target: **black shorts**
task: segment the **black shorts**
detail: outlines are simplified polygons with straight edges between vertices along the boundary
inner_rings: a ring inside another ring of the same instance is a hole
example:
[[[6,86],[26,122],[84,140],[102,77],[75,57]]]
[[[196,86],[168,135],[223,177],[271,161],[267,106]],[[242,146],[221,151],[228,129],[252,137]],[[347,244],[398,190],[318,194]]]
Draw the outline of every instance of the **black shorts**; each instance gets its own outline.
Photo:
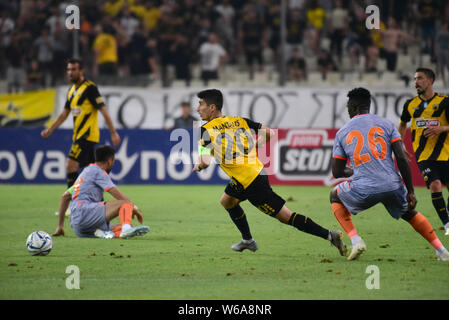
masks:
[[[249,200],[250,203],[256,207],[262,212],[271,216],[275,216],[281,209],[284,205],[286,201],[274,192],[269,184],[268,178],[266,174],[259,174],[251,184],[245,189],[235,185],[233,181],[231,180],[225,189],[225,193],[228,195],[238,199],[241,201]]]
[[[425,181],[428,189],[432,181],[439,180],[444,184],[449,184],[449,161],[422,161],[418,162],[418,166],[423,176]]]
[[[88,166],[91,163],[95,163],[94,148],[97,143],[81,139],[80,140],[74,141],[69,152],[68,157],[78,162],[81,168]]]

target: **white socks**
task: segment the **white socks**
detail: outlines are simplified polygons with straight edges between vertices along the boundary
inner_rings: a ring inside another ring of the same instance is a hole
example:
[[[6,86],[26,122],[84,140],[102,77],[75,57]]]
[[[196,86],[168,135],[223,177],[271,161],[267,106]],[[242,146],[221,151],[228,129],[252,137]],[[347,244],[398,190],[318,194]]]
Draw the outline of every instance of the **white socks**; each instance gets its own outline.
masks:
[[[357,235],[352,238],[351,239],[352,245],[354,245],[358,243],[361,239],[362,238],[358,235]]]

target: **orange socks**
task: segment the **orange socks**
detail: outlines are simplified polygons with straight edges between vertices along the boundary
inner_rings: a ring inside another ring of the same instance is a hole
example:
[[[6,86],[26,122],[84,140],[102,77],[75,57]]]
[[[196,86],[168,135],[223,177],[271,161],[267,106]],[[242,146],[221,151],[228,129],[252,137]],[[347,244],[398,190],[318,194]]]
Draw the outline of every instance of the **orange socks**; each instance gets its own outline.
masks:
[[[436,250],[440,249],[443,246],[441,242],[438,238],[433,228],[425,216],[418,212],[413,218],[408,221],[416,231],[422,235],[435,249]]]
[[[345,206],[340,203],[333,203],[331,204],[333,212],[337,220],[341,226],[345,231],[349,237],[350,238],[352,239],[353,237],[358,236],[357,232],[352,222],[350,212],[347,210]]]
[[[119,218],[122,225],[128,224],[129,225],[131,224],[133,211],[133,205],[130,203],[126,203],[122,205],[119,210]]]
[[[117,238],[119,238],[121,233],[122,227],[121,225],[116,225],[112,230],[113,234],[114,232],[114,237]]]

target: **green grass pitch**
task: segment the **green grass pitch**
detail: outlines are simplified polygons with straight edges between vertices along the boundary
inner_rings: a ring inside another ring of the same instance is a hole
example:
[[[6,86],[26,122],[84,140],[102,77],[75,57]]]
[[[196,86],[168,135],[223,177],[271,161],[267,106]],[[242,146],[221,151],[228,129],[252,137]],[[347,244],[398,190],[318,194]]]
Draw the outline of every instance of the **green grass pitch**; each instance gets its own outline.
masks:
[[[367,245],[367,250],[358,261],[349,262],[328,242],[299,231],[263,214],[246,202],[241,205],[247,215],[254,238],[258,241],[259,249],[256,253],[245,251],[237,254],[229,247],[240,240],[240,234],[218,202],[225,186],[119,186],[138,205],[144,214],[145,223],[152,228],[146,236],[126,240],[80,239],[75,236],[67,218],[65,223],[66,237],[53,237],[53,249],[48,256],[36,257],[29,255],[25,246],[26,238],[32,231],[43,230],[52,233],[56,229],[57,218],[54,214],[58,207],[59,198],[64,189],[64,185],[0,185],[1,220],[0,247],[0,299],[140,299],[163,300],[212,300],[243,299],[247,300],[354,299],[449,299],[449,263],[437,261],[434,249],[404,221],[395,221],[380,204],[353,218],[354,223]],[[301,187],[273,186],[274,190],[287,200],[288,207],[311,218],[325,227],[333,229],[340,228],[331,211],[329,200],[330,187]],[[417,188],[418,208],[429,219],[443,243],[449,249],[449,239],[441,229],[441,224],[432,206],[429,193],[425,188]],[[80,269],[80,289],[66,289],[66,280],[71,274],[65,271],[70,264]],[[368,267],[374,265],[379,269],[379,289],[368,289],[366,283],[371,274]],[[346,235],[344,241],[349,247],[350,241]]]

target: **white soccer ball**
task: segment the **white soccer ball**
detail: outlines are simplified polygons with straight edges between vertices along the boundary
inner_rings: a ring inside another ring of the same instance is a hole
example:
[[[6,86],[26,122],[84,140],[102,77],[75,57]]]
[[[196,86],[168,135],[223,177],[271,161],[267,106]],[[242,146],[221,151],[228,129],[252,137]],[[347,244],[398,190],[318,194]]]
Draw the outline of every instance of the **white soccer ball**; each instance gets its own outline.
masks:
[[[51,236],[47,233],[43,231],[35,231],[29,235],[26,242],[26,246],[30,254],[34,256],[37,255],[45,255],[49,254],[52,248],[52,240]]]

